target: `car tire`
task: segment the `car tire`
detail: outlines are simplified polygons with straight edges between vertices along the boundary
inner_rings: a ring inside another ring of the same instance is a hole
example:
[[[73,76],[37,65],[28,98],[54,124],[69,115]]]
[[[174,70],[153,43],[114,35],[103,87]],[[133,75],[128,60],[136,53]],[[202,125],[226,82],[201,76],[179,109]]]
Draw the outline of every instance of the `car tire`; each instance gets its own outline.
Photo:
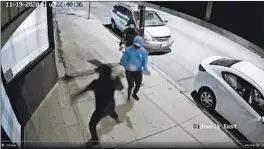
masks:
[[[198,98],[201,105],[206,109],[210,111],[215,111],[216,103],[216,98],[214,92],[210,89],[206,87],[202,87],[199,91],[198,94]]]
[[[111,27],[113,31],[116,31],[117,28],[116,27],[115,21],[112,19],[111,20]]]

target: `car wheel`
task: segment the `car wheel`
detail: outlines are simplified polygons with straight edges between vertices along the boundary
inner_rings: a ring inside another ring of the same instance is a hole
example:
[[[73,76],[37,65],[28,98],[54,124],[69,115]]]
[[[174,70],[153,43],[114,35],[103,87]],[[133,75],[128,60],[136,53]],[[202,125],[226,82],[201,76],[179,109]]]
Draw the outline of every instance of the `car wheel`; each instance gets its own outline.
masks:
[[[116,31],[116,25],[113,19],[111,19],[111,27],[113,31]]]
[[[200,89],[198,93],[199,101],[203,107],[210,111],[214,111],[216,106],[216,99],[215,95],[211,89],[204,87]]]

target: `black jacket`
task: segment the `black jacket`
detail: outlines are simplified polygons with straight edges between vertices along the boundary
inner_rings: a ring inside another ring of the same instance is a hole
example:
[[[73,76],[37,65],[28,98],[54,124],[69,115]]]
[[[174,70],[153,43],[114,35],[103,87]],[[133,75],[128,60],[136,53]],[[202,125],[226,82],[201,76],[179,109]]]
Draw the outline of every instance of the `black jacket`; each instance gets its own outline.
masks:
[[[118,76],[114,78],[111,75],[111,68],[108,66],[104,64],[103,64],[97,68],[100,68],[95,71],[99,71],[99,78],[94,80],[81,91],[77,94],[79,95],[82,94],[87,91],[93,91],[95,95],[95,102],[96,110],[101,114],[103,114],[103,116],[110,114],[115,109],[115,105],[114,94],[116,90],[121,90],[123,89],[123,85],[122,84],[119,76]]]
[[[126,28],[128,29],[125,29],[122,36],[121,41],[119,45],[122,46],[120,45],[125,44],[126,46],[127,47],[132,45],[133,43],[134,38],[139,35],[140,35],[138,30],[136,28],[134,29]]]
[[[96,109],[100,111],[104,111],[106,107],[110,102],[114,102],[114,94],[115,90],[122,90],[123,88],[122,84],[119,77],[114,78],[116,79],[100,79],[100,78],[95,80],[90,83],[88,88],[91,90],[93,90],[95,94],[96,104]]]

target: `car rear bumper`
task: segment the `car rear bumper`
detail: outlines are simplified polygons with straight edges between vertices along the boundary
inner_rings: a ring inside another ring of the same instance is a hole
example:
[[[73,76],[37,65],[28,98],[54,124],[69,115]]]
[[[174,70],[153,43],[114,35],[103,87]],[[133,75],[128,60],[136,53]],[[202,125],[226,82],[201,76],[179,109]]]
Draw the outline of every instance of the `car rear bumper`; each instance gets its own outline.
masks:
[[[145,41],[144,43],[144,47],[150,49],[155,50],[159,50],[166,49],[172,46],[172,45],[174,41],[175,40],[170,39],[170,40],[164,42],[154,41]]]

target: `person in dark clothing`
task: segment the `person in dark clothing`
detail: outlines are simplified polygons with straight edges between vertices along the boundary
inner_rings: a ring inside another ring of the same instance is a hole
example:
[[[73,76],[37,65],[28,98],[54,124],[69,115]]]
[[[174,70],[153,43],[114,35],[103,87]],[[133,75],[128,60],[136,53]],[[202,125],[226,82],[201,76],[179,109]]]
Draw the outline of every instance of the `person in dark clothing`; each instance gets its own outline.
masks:
[[[144,47],[143,46],[143,41],[142,37],[138,36],[136,36],[133,43],[133,46],[127,47],[125,51],[124,50],[123,55],[120,61],[121,65],[124,66],[124,67],[126,71],[126,77],[128,84],[128,100],[130,100],[131,93],[134,86],[134,81],[135,83],[135,87],[132,96],[135,100],[139,100],[139,96],[138,98],[137,93],[139,91],[142,81],[142,77],[143,72],[142,71],[143,69],[146,74],[150,74],[150,72],[147,66],[148,62],[148,53]]]
[[[124,31],[122,35],[122,36],[121,40],[119,44],[120,48],[120,51],[126,47],[128,47],[132,45],[133,45],[133,41],[136,36],[140,35],[138,30],[136,29],[136,25],[133,20],[129,20],[127,23],[126,27],[127,25],[127,27]]]
[[[77,95],[79,95],[84,93],[85,92],[90,90],[94,92],[95,96],[95,109],[94,113],[93,113],[89,123],[89,127],[91,135],[91,138],[90,143],[92,143],[92,145],[98,145],[98,138],[96,130],[96,127],[99,122],[103,117],[110,116],[119,124],[118,115],[115,111],[115,103],[114,94],[115,90],[122,90],[123,86],[119,77],[120,76],[118,76],[113,79],[112,74],[112,69],[109,65],[105,64],[101,64],[96,70],[99,74],[99,78],[94,80]]]

